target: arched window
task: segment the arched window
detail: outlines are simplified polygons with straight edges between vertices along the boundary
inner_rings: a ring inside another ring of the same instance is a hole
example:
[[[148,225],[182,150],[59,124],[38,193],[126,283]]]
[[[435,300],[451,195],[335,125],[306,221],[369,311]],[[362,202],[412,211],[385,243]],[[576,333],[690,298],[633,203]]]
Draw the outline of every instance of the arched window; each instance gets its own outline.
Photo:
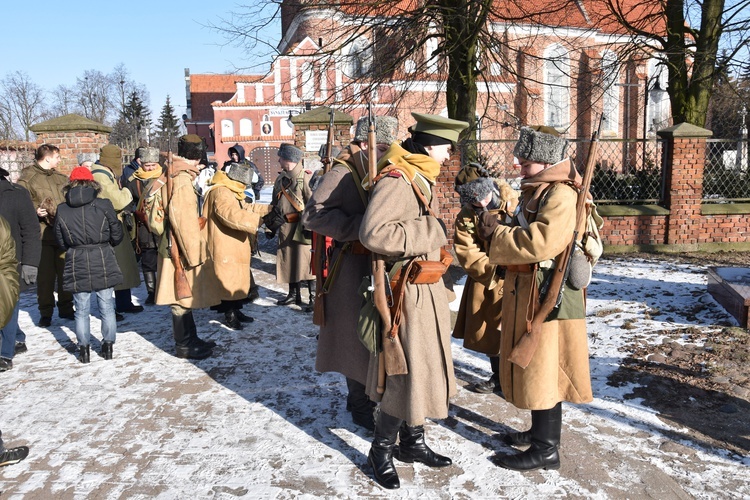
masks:
[[[221,131],[222,137],[230,137],[234,136],[234,125],[231,119],[221,119]]]
[[[613,133],[619,136],[620,123],[620,88],[616,85],[619,79],[619,66],[616,54],[610,50],[603,53],[601,63],[603,96],[602,100],[603,124],[603,131]]]
[[[241,118],[240,123],[239,130],[240,128],[239,136],[248,136],[252,135],[252,121],[248,118]]]
[[[569,85],[570,63],[568,55],[564,48],[558,45],[552,45],[545,53],[544,78],[545,92],[545,121],[547,125],[557,128],[566,128],[569,124],[570,100],[570,90]]]

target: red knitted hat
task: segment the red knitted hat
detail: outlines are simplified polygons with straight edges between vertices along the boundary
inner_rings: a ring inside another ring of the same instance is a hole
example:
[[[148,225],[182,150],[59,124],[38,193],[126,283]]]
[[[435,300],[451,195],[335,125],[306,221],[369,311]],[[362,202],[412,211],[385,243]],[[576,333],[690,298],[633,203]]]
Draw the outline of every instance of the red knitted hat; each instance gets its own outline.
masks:
[[[94,180],[93,176],[90,170],[85,167],[80,166],[73,169],[69,177],[70,181],[85,180],[90,181]]]

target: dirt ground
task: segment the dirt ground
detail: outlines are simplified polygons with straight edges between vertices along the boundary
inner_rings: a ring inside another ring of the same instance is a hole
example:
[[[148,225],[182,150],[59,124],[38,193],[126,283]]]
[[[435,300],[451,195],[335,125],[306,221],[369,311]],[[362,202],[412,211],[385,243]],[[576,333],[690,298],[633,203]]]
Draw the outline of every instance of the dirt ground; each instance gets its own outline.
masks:
[[[642,399],[644,404],[659,412],[661,418],[695,430],[697,434],[696,438],[708,444],[746,455],[750,452],[750,440],[742,436],[750,436],[750,373],[747,368],[750,361],[750,335],[747,330],[729,325],[716,325],[722,328],[712,332],[693,327],[661,332],[667,339],[659,345],[636,341],[625,347],[631,354],[608,382],[614,386],[630,383],[639,384],[630,397]],[[723,265],[727,266],[750,267],[750,253],[726,252],[722,253],[692,253],[676,255],[638,254],[631,256],[648,259],[660,258],[701,266]],[[695,308],[706,307],[697,302]],[[700,409],[696,412],[696,403]]]

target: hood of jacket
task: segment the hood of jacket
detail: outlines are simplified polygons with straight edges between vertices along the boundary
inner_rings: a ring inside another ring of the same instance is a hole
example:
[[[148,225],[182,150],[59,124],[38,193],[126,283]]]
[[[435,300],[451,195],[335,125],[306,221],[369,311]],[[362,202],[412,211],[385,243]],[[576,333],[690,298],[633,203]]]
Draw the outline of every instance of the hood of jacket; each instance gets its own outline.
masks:
[[[75,186],[68,191],[65,196],[66,198],[66,203],[70,206],[76,208],[91,203],[97,196],[97,190],[91,186]]]
[[[230,160],[231,158],[231,153],[233,150],[237,152],[239,158],[237,163],[241,163],[245,161],[245,152],[244,148],[240,145],[239,144],[235,144],[235,145],[230,148],[229,148],[228,152],[230,156]]]

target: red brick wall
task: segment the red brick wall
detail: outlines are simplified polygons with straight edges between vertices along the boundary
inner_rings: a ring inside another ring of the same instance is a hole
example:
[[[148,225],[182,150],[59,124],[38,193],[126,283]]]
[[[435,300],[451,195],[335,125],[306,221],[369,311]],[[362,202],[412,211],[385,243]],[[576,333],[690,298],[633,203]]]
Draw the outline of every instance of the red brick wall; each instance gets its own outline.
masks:
[[[90,131],[74,131],[70,132],[41,132],[37,134],[37,139],[36,143],[37,147],[45,143],[57,146],[60,150],[60,154],[61,158],[58,170],[63,173],[69,173],[73,168],[77,166],[77,155],[80,153],[94,153],[98,154],[101,148],[109,143],[109,134]]]

